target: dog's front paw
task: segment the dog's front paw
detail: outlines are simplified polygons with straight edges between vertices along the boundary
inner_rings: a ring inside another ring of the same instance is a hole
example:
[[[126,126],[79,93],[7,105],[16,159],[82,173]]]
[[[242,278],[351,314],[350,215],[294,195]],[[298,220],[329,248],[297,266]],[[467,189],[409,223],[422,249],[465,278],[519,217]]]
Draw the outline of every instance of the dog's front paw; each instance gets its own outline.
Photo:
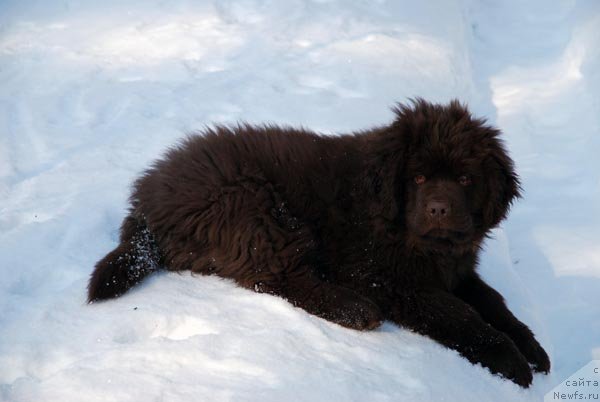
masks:
[[[511,339],[503,335],[499,341],[483,349],[475,360],[476,360],[489,369],[492,373],[499,374],[521,386],[526,388],[532,383],[532,371],[526,359]]]
[[[525,325],[521,326],[510,334],[515,343],[521,352],[532,366],[535,372],[549,373],[551,364],[547,354],[543,348],[535,338],[532,332]]]

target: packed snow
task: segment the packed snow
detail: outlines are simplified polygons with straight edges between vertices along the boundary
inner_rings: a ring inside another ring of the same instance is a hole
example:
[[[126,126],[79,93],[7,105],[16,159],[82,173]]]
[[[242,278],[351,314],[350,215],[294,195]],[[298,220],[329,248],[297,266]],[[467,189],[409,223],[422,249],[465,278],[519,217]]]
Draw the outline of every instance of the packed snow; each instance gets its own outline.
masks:
[[[0,6],[0,401],[329,401],[534,401],[600,354],[600,70],[600,1],[548,1],[544,0],[483,2],[471,0],[389,1],[293,0],[210,0],[80,1],[4,0]],[[186,133],[212,123],[271,122],[305,126],[327,133],[342,133],[390,122],[392,104],[416,96],[443,103],[456,97],[502,129],[523,180],[525,195],[487,244],[481,265],[482,276],[505,296],[512,311],[531,327],[552,358],[551,375],[535,374],[532,388],[522,389],[430,340],[388,323],[373,332],[354,332],[312,316],[276,297],[252,293],[220,278],[161,272],[117,300],[89,305],[85,302],[87,280],[95,262],[115,247],[131,181],[151,162]]]

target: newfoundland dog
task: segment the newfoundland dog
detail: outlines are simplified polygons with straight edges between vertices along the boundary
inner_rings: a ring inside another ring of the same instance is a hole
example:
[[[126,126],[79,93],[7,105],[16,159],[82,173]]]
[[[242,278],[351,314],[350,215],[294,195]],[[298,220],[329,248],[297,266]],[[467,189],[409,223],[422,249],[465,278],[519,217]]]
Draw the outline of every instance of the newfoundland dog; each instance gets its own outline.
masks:
[[[508,310],[501,295],[484,282],[476,272],[479,250],[487,234],[504,219],[513,200],[519,196],[519,179],[495,128],[474,117],[457,100],[443,106],[418,99],[407,105],[397,105],[392,124],[349,135],[325,136],[306,130],[270,125],[258,126],[216,127],[187,138],[146,171],[134,184],[130,212],[121,225],[120,244],[96,265],[89,284],[89,302],[120,296],[155,269],[182,270],[234,279],[242,287],[279,296],[310,313],[351,329],[371,330],[386,319],[427,336],[526,388],[532,382],[532,371],[549,372],[550,360],[528,327]]]

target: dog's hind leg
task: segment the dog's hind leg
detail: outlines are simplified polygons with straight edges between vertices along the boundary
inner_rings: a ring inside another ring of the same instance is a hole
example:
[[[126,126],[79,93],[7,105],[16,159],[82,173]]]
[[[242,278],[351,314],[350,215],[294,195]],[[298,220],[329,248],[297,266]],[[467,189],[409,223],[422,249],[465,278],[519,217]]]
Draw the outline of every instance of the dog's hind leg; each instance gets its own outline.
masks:
[[[88,285],[88,302],[118,297],[140,281],[149,274],[159,268],[161,259],[159,250],[152,235],[144,223],[129,215],[123,221],[120,234],[120,244],[96,264]]]
[[[284,298],[294,305],[312,314],[350,328],[364,330],[373,329],[381,323],[382,317],[378,307],[375,303],[349,289],[327,282],[318,272],[320,247],[309,225],[296,218],[288,208],[284,199],[269,182],[256,182],[248,180],[222,189],[212,206],[197,223],[207,240],[206,257],[212,261],[213,270],[195,269],[192,262],[187,264],[196,272],[208,272],[233,279],[241,286],[259,292],[273,294]],[[202,247],[191,244],[185,250],[198,250]],[[190,252],[184,252],[183,257],[188,257]]]

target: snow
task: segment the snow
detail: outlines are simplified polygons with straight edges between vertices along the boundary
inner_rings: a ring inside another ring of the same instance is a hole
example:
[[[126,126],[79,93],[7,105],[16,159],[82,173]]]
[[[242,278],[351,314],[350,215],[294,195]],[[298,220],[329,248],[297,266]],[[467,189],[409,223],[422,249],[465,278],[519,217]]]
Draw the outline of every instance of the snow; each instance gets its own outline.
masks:
[[[600,3],[593,1],[435,1],[237,0],[190,2],[179,0],[59,2],[4,0],[0,5],[0,400],[13,401],[364,400],[535,401],[591,360],[600,358],[600,206],[600,52],[596,44],[600,33]],[[85,287],[94,263],[116,245],[119,224],[125,212],[129,185],[139,172],[185,133],[215,122],[274,122],[306,126],[328,133],[346,132],[388,122],[393,117],[389,106],[413,96],[444,102],[456,97],[469,103],[473,111],[500,126],[523,179],[525,195],[487,245],[480,269],[486,280],[504,294],[512,311],[532,328],[553,359],[551,375],[535,375],[531,389],[523,390],[426,338],[387,323],[372,333],[355,332],[315,318],[277,298],[244,290],[225,280],[160,272],[123,297],[107,303],[85,304]]]

